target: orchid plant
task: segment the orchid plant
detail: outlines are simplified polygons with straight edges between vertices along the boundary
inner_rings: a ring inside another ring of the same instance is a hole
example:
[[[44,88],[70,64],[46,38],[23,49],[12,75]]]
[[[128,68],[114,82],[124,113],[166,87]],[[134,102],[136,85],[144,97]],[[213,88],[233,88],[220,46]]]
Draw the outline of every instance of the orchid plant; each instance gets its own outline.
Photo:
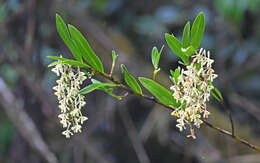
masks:
[[[201,124],[205,123],[208,126],[220,132],[230,136],[236,140],[247,145],[253,149],[260,150],[259,147],[252,145],[240,138],[234,135],[233,128],[231,133],[215,126],[206,121],[211,112],[206,108],[211,95],[218,101],[222,103],[223,99],[219,90],[213,86],[213,82],[217,75],[212,67],[214,61],[210,56],[210,52],[200,47],[205,29],[205,18],[202,12],[197,16],[192,25],[187,21],[183,31],[182,41],[179,40],[172,34],[165,33],[165,38],[168,45],[175,55],[180,58],[179,62],[182,66],[170,71],[169,79],[172,83],[171,88],[166,88],[156,81],[156,77],[160,70],[159,65],[160,57],[163,51],[163,47],[159,50],[155,47],[152,49],[151,58],[154,69],[152,78],[138,77],[138,80],[128,71],[125,65],[121,64],[121,69],[126,85],[114,79],[113,74],[118,56],[115,51],[112,51],[112,67],[108,74],[104,69],[103,64],[98,56],[94,52],[85,38],[77,28],[70,24],[66,25],[60,15],[56,14],[56,25],[58,33],[72,54],[75,59],[69,59],[56,56],[47,56],[50,58],[56,60],[49,65],[59,78],[57,81],[57,86],[54,86],[55,94],[58,98],[60,114],[59,113],[60,122],[65,130],[61,133],[67,138],[82,131],[82,125],[88,118],[83,115],[81,111],[85,105],[84,95],[96,90],[102,90],[111,96],[120,99],[124,97],[113,93],[114,88],[122,89],[130,94],[152,101],[171,110],[171,115],[177,117],[177,123],[176,127],[181,131],[189,128],[190,134],[186,137],[196,138],[194,131],[194,127],[200,128]],[[81,89],[82,82],[88,78],[91,78],[91,84]],[[99,81],[95,79],[96,75],[103,77],[107,82]],[[149,91],[151,95],[144,94],[142,86]]]

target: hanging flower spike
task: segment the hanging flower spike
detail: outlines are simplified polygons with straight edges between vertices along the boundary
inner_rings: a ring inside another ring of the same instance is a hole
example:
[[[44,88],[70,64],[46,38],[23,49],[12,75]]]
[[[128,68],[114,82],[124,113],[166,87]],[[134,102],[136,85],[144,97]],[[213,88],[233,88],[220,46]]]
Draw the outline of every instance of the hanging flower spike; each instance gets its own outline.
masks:
[[[69,138],[75,133],[81,132],[82,127],[81,125],[88,119],[87,117],[82,115],[81,110],[82,108],[86,103],[83,95],[78,94],[78,92],[80,88],[80,83],[81,85],[86,78],[87,80],[87,78],[83,72],[81,72],[79,67],[78,66],[77,70],[73,69],[70,65],[66,64],[65,65],[62,61],[58,61],[59,63],[51,70],[58,76],[61,78],[56,81],[58,85],[53,87],[55,91],[54,95],[55,94],[58,98],[59,102],[59,108],[61,112],[58,117],[59,118],[63,128],[67,129],[61,133],[67,137],[65,138]]]
[[[186,66],[186,69],[181,69],[179,78],[178,76],[179,81],[172,86],[171,87],[174,93],[173,94],[174,97],[177,98],[176,100],[181,102],[181,105],[173,111],[172,116],[176,116],[178,118],[176,127],[181,131],[186,128],[187,124],[190,128],[191,133],[188,137],[196,138],[194,132],[193,126],[199,128],[203,122],[201,118],[203,114],[203,118],[207,118],[210,112],[206,110],[206,102],[209,101],[210,92],[214,87],[208,83],[213,81],[217,76],[212,68],[212,63],[213,65],[214,60],[210,59],[210,54],[209,50],[206,54],[206,50],[200,49],[199,53],[195,53],[197,54],[193,56],[190,65]]]

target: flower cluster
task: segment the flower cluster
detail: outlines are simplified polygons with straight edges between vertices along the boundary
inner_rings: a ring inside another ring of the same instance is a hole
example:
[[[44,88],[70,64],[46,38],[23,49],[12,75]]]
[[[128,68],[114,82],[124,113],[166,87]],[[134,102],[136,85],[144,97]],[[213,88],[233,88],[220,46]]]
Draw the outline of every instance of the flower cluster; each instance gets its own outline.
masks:
[[[213,81],[217,76],[212,68],[212,63],[213,65],[214,60],[210,59],[210,51],[206,52],[205,50],[201,49],[198,53],[191,57],[191,62],[187,67],[186,65],[186,70],[182,69],[178,67],[180,74],[176,80],[174,80],[174,85],[170,87],[173,92],[173,96],[180,105],[172,113],[172,115],[177,117],[177,123],[176,127],[181,131],[186,128],[187,124],[190,128],[191,134],[187,136],[195,138],[193,126],[199,127],[203,122],[200,118],[207,118],[210,113],[207,109],[206,101],[209,101],[210,95],[210,91],[214,88],[212,84]]]
[[[70,65],[66,64],[61,61],[57,61],[60,62],[51,70],[58,76],[61,78],[57,80],[57,86],[52,87],[56,91],[55,94],[58,98],[59,104],[59,108],[61,112],[58,117],[60,118],[60,123],[62,124],[63,128],[67,129],[61,133],[67,137],[65,138],[68,138],[75,133],[81,132],[83,122],[87,120],[88,118],[82,115],[81,110],[82,108],[86,103],[83,95],[78,94],[78,92],[80,88],[80,86],[86,78],[87,78],[83,72],[81,72],[79,66],[77,69],[73,69]]]

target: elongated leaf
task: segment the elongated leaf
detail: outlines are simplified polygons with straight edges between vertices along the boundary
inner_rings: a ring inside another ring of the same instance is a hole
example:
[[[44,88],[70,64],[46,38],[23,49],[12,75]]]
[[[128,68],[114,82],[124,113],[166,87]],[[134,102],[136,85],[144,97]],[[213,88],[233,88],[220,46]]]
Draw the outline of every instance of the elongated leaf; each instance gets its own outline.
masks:
[[[190,44],[190,22],[188,21],[185,26],[183,31],[183,35],[182,40],[183,48],[187,48]]]
[[[134,90],[136,92],[140,94],[142,93],[141,87],[139,85],[134,77],[130,74],[125,66],[125,65],[122,64],[121,67],[122,72],[124,76],[124,79],[128,86]]]
[[[82,68],[90,68],[90,66],[86,64],[82,63],[79,61],[69,59],[65,58],[63,58],[55,56],[48,56],[48,58],[52,58],[51,59],[63,61],[63,63],[68,64],[72,66],[78,66]],[[59,63],[55,63],[55,65],[57,64]]]
[[[155,47],[153,47],[152,52],[151,59],[152,57],[152,63],[155,69],[159,68],[158,67],[159,57],[159,53],[157,48]]]
[[[56,14],[56,26],[58,33],[71,52],[76,60],[82,61],[82,58],[79,52],[75,46],[72,41],[67,27],[60,15]]]
[[[87,41],[77,28],[76,28],[72,25],[69,24],[68,27],[75,45],[80,52],[83,57],[88,64],[90,65],[96,70],[100,72],[104,72],[103,65],[99,58],[98,57],[94,52],[90,46]]]
[[[91,84],[82,89],[77,93],[82,94],[86,94],[91,92],[95,90],[100,88],[109,86],[110,87],[115,87],[118,85],[111,83],[95,83]]]
[[[214,87],[211,91],[212,96],[217,100],[220,102],[224,100],[223,99],[222,95],[218,89]]]
[[[203,12],[200,12],[198,16],[196,18],[192,26],[191,33],[191,45],[196,49],[198,49],[201,43],[203,36],[205,28],[205,18]]]
[[[172,105],[170,106],[176,107],[177,105],[175,100],[170,92],[162,86],[156,82],[150,79],[142,77],[139,77],[139,80],[144,87],[154,96],[161,102],[166,105],[168,106]]]
[[[117,98],[118,99],[122,99],[122,96],[119,96],[112,93],[113,92],[113,88],[102,87],[98,87],[100,88],[97,88],[97,90],[101,90],[105,92],[111,96]],[[93,84],[96,83],[101,83],[101,82],[95,79],[91,79],[91,80]]]
[[[181,49],[182,47],[182,45],[178,39],[174,36],[166,33],[165,36],[166,41],[168,45],[174,53],[182,59],[185,64],[188,64],[188,56],[187,56],[183,53]]]

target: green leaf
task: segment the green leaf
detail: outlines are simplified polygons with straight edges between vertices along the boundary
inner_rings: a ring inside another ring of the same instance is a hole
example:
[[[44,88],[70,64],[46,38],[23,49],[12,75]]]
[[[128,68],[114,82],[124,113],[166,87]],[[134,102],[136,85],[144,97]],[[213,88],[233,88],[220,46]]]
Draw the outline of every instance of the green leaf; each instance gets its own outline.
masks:
[[[218,89],[214,87],[215,88],[211,89],[211,93],[212,95],[217,101],[222,102],[223,100],[223,99],[222,95]]]
[[[152,52],[151,59],[152,57],[152,63],[154,67],[155,70],[157,70],[159,66],[159,62],[162,51],[164,47],[163,45],[161,49],[160,48],[160,53],[156,47],[153,47]]]
[[[144,87],[154,96],[161,102],[166,105],[175,107],[177,106],[176,101],[173,97],[171,93],[166,89],[162,86],[156,82],[150,79],[142,77],[139,77],[139,80]]]
[[[82,58],[79,52],[72,41],[67,27],[60,15],[56,14],[56,27],[59,35],[67,46],[73,55],[76,60],[81,61],[82,61]]]
[[[117,85],[118,84],[108,83],[94,83],[92,84],[91,84],[82,89],[77,93],[82,94],[86,94],[91,92],[95,90],[100,88],[109,86],[110,87],[116,87]]]
[[[187,48],[190,44],[190,22],[188,21],[185,26],[183,31],[183,35],[182,40],[183,48]]]
[[[48,56],[48,58],[52,58],[51,59],[63,61],[63,63],[68,64],[72,66],[78,66],[82,68],[87,68],[88,69],[91,67],[89,65],[82,63],[78,61],[65,58],[63,58],[55,56]],[[55,65],[57,64],[59,63],[55,63]]]
[[[118,56],[114,50],[112,50],[112,54],[113,64],[115,64]]]
[[[196,18],[192,26],[191,33],[191,45],[196,49],[198,49],[201,43],[203,36],[205,28],[205,18],[203,12],[200,12],[198,16]]]
[[[188,56],[187,56],[183,53],[181,49],[182,47],[182,45],[180,41],[174,36],[167,33],[166,32],[165,37],[166,41],[168,45],[174,53],[182,59],[185,64],[188,64],[188,60],[189,60]]]
[[[195,55],[196,49],[193,48],[193,46],[190,46],[186,48],[181,48],[182,52],[187,56],[189,57],[193,55],[194,53]]]
[[[180,75],[180,69],[178,68],[176,68],[175,71],[170,70],[170,72],[176,84],[178,82],[178,78]]]
[[[71,36],[77,47],[77,48],[80,52],[83,57],[87,63],[93,67],[96,70],[100,72],[104,72],[103,65],[99,58],[98,57],[94,52],[90,46],[87,41],[77,28],[76,28],[72,25],[69,24],[68,27],[71,34]]]
[[[152,63],[154,67],[154,69],[157,69],[158,67],[159,57],[159,53],[157,48],[155,47],[153,47],[152,52],[151,59],[152,57]]]
[[[142,94],[142,92],[141,88],[134,77],[130,74],[129,73],[126,67],[124,67],[126,66],[122,64],[121,67],[122,72],[124,76],[124,79],[128,86],[136,92],[140,94]]]
[[[72,60],[67,60],[62,63],[68,64],[72,66],[79,66],[81,68],[87,68],[87,69],[91,68],[89,65],[82,63],[78,61]]]
[[[122,99],[122,96],[119,96],[112,93],[113,92],[113,88],[112,88],[101,87],[97,88],[97,90],[101,90],[105,92],[111,96],[117,98],[118,99]],[[91,79],[92,83],[101,83],[101,82],[95,79]]]

